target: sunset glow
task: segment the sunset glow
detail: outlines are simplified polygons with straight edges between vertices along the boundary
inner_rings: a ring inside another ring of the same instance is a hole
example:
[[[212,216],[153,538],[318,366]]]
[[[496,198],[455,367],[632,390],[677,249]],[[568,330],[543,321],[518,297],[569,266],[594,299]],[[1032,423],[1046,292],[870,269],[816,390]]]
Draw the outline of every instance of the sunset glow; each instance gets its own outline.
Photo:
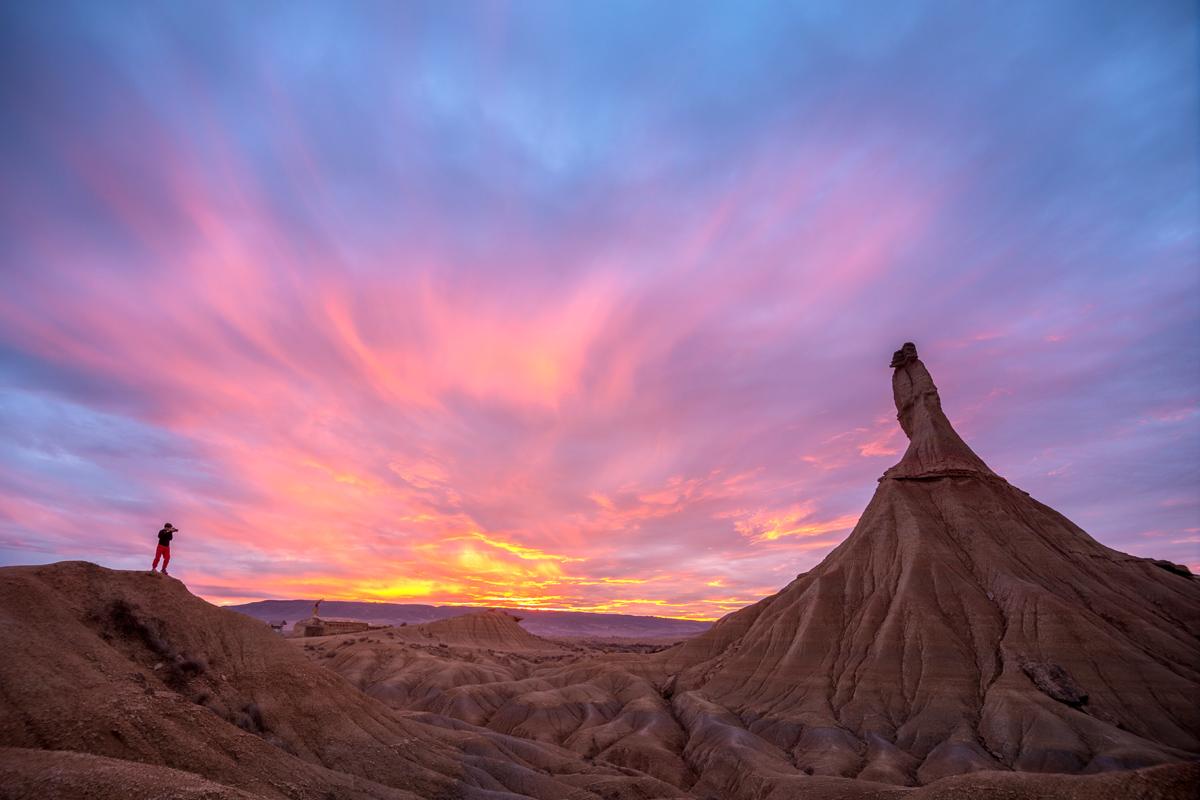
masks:
[[[441,4],[197,4],[166,7],[7,3],[0,16],[4,126],[0,134],[0,564],[85,559],[124,569],[148,569],[159,525],[178,526],[171,569],[196,593],[219,604],[268,597],[478,604],[715,618],[766,596],[818,562],[852,530],[881,475],[906,448],[892,405],[888,356],[907,339],[918,343],[956,428],[991,467],[1113,548],[1200,567],[1200,221],[1195,11],[1185,3],[1127,15],[1121,4],[1004,4],[991,20],[954,3],[933,19],[908,2],[785,12],[769,5],[486,3],[487,14],[459,14]]]

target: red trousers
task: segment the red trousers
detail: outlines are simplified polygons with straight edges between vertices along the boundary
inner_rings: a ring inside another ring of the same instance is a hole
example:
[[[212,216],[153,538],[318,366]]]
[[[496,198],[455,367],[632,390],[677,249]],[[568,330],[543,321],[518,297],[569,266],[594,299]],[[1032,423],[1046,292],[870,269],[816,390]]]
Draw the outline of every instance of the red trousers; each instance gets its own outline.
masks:
[[[163,569],[166,569],[170,559],[170,550],[169,546],[159,544],[157,547],[152,567],[152,571],[157,568],[160,557],[163,559]]]

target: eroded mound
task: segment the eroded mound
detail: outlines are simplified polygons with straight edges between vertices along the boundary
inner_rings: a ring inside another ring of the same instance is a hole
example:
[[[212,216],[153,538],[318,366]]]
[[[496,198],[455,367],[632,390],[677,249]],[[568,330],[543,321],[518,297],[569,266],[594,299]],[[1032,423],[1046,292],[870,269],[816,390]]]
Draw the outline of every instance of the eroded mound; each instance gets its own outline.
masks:
[[[492,609],[448,618],[416,626],[416,630],[423,635],[449,645],[458,644],[512,651],[561,651],[565,649],[562,645],[536,636],[522,628],[517,617],[501,609]]]
[[[190,594],[178,581],[151,573],[115,572],[78,561],[45,566],[0,568],[0,745],[11,748],[71,751],[185,771],[222,785],[267,798],[397,798],[432,797],[636,798],[681,796],[680,790],[643,775],[582,761],[566,750],[459,724],[445,727],[418,720],[364,695],[335,673],[313,664],[260,622],[214,607]]]

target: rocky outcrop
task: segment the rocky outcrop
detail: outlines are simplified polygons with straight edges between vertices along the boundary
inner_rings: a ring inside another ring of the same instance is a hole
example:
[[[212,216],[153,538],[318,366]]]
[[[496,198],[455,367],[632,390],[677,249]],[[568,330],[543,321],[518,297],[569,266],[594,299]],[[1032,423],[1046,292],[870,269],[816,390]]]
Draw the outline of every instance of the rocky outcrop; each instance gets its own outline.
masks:
[[[1198,758],[1200,748],[1200,587],[1191,579],[1102,546],[1067,519],[1001,479],[959,437],[944,414],[936,387],[912,345],[894,357],[893,389],[899,422],[911,442],[901,461],[886,473],[852,534],[819,565],[770,598],[723,619],[709,631],[660,656],[678,689],[712,704],[714,720],[739,720],[746,733],[768,743],[800,772],[910,785],[973,771],[1092,772]]]
[[[893,357],[892,389],[899,423],[910,442],[902,460],[884,474],[887,479],[931,479],[956,475],[999,479],[958,435],[942,410],[940,396],[929,372],[917,356],[915,345],[908,343]]]

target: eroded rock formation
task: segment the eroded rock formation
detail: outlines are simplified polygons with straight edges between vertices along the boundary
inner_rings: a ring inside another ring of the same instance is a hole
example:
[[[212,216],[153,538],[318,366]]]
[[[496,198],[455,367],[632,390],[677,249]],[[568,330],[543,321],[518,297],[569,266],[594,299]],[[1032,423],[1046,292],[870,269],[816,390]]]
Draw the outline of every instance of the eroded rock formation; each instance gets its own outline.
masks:
[[[780,768],[899,784],[917,784],[976,770],[1091,772],[1197,758],[1200,748],[1200,585],[1189,578],[1103,546],[1061,515],[999,478],[957,435],[946,416],[930,374],[909,343],[893,357],[893,389],[899,421],[911,442],[901,461],[887,472],[851,535],[820,564],[774,596],[725,618],[709,631],[662,656],[677,675],[676,694],[716,704],[770,746]]]
[[[900,462],[886,473],[854,531],[824,562],[772,596],[723,619],[709,631],[659,655],[643,656],[566,655],[537,663],[478,658],[494,671],[469,683],[431,689],[402,702],[482,727],[562,746],[585,757],[648,773],[700,797],[740,798],[814,796],[820,787],[847,797],[855,786],[912,786],[988,769],[1021,773],[1088,773],[1195,759],[1200,752],[1200,720],[1193,699],[1200,690],[1200,586],[1189,575],[1103,547],[1075,525],[999,477],[958,436],[944,412],[932,378],[910,342],[893,359],[893,391],[899,421],[911,443]],[[414,677],[431,668],[414,662],[407,669]]]
[[[613,652],[535,637],[504,612],[482,612],[420,625],[313,639],[281,639],[256,620],[209,606],[163,575],[115,572],[80,562],[0,571],[0,797],[110,798],[178,796],[343,799],[459,797],[485,799],[910,800],[989,796],[1054,800],[1191,799],[1200,771],[1200,585],[1186,569],[1113,551],[994,473],[953,430],[928,372],[909,343],[893,359],[893,393],[910,448],[884,477],[851,535],[821,563],[776,593],[723,619],[706,632],[659,654]]]
[[[887,471],[885,477],[895,479],[929,479],[958,475],[991,478],[997,477],[958,435],[942,410],[940,397],[930,374],[918,357],[914,343],[907,343],[893,358],[892,388],[899,424],[911,442],[899,463]]]

